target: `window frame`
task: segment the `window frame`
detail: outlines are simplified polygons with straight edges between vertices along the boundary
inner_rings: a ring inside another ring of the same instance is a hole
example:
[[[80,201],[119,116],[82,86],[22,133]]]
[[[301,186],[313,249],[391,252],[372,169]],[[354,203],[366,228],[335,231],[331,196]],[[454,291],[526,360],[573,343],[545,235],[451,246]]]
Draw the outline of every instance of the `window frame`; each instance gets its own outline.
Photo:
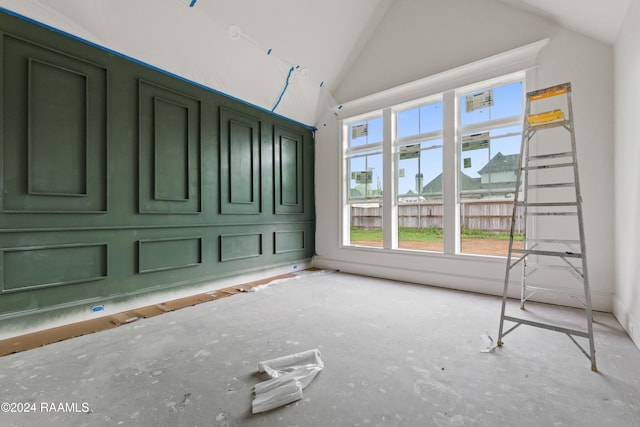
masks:
[[[527,84],[531,79],[527,70],[514,72],[468,85],[450,88],[431,95],[346,118],[340,120],[342,154],[341,165],[343,172],[343,178],[340,184],[342,195],[342,214],[340,247],[359,249],[390,250],[397,253],[406,251],[430,254],[477,256],[484,257],[489,255],[460,252],[460,205],[469,201],[461,201],[458,185],[461,168],[460,154],[462,136],[482,127],[485,132],[510,126],[522,125]],[[442,159],[443,189],[442,193],[444,246],[443,252],[435,251],[402,249],[398,248],[398,189],[399,147],[442,138]],[[383,248],[354,245],[350,242],[351,215],[350,210],[351,202],[349,198],[349,154],[363,151],[376,143],[349,150],[349,127],[358,122],[382,115],[383,119],[383,190],[380,202],[383,208]],[[513,83],[522,82],[522,114],[461,126],[460,96]],[[398,138],[396,133],[398,113],[435,102],[443,102],[443,123],[442,130],[422,133]]]

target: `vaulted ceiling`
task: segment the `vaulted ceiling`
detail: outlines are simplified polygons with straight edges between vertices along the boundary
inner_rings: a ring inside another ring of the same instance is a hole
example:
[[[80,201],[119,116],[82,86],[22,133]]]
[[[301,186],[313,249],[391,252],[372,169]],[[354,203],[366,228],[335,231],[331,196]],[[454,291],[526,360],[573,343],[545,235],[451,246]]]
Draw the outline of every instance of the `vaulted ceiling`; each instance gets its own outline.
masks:
[[[0,0],[0,7],[143,62],[307,125],[314,125],[318,105],[338,84],[394,2],[421,0],[109,0]],[[509,7],[516,7],[538,15],[608,44],[613,44],[631,0],[497,0]],[[435,8],[440,0],[433,0]]]
[[[631,0],[540,0],[500,0],[506,3],[549,18],[561,25],[578,32],[609,44],[614,44]]]

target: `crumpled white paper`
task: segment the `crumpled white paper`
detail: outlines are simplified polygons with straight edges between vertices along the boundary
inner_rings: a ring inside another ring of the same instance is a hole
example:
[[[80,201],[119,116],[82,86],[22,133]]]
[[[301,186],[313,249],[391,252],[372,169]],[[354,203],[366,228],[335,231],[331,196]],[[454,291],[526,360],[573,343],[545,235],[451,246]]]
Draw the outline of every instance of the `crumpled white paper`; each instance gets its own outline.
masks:
[[[497,346],[497,345],[493,339],[489,334],[488,331],[486,334],[482,334],[481,337],[485,345],[485,346],[480,352],[486,353],[493,352]]]
[[[258,372],[266,372],[270,379],[257,384],[254,388],[255,397],[252,403],[252,410],[253,414],[267,411],[301,399],[303,396],[302,392],[324,367],[318,348],[269,360],[258,363]]]

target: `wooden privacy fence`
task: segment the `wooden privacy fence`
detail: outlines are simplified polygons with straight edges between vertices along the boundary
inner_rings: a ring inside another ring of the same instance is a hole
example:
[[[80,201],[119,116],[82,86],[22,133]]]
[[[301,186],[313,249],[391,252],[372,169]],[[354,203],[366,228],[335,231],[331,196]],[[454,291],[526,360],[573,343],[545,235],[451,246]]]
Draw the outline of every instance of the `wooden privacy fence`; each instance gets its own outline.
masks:
[[[464,203],[460,205],[461,217],[461,225],[465,228],[501,232],[510,232],[513,202],[486,202],[484,203]],[[398,205],[398,227],[417,228],[443,228],[443,204],[420,204]],[[378,205],[351,205],[352,227],[368,229],[382,228],[382,207]],[[516,231],[521,231],[521,212],[518,212],[516,223]]]

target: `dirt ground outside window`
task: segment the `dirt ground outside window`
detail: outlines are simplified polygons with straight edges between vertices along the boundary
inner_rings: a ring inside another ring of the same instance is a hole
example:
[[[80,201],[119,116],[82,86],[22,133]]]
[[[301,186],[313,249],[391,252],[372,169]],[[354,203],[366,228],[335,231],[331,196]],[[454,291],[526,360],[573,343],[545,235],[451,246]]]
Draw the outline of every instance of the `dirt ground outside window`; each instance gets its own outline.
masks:
[[[461,241],[460,253],[499,256],[508,256],[509,239],[473,238],[463,238]],[[400,249],[406,249],[441,252],[443,248],[443,242],[428,242],[402,241],[398,243]],[[352,241],[351,244],[359,246],[382,247],[382,241],[376,240],[363,241]],[[522,242],[517,240],[514,244],[514,248],[522,248]]]

